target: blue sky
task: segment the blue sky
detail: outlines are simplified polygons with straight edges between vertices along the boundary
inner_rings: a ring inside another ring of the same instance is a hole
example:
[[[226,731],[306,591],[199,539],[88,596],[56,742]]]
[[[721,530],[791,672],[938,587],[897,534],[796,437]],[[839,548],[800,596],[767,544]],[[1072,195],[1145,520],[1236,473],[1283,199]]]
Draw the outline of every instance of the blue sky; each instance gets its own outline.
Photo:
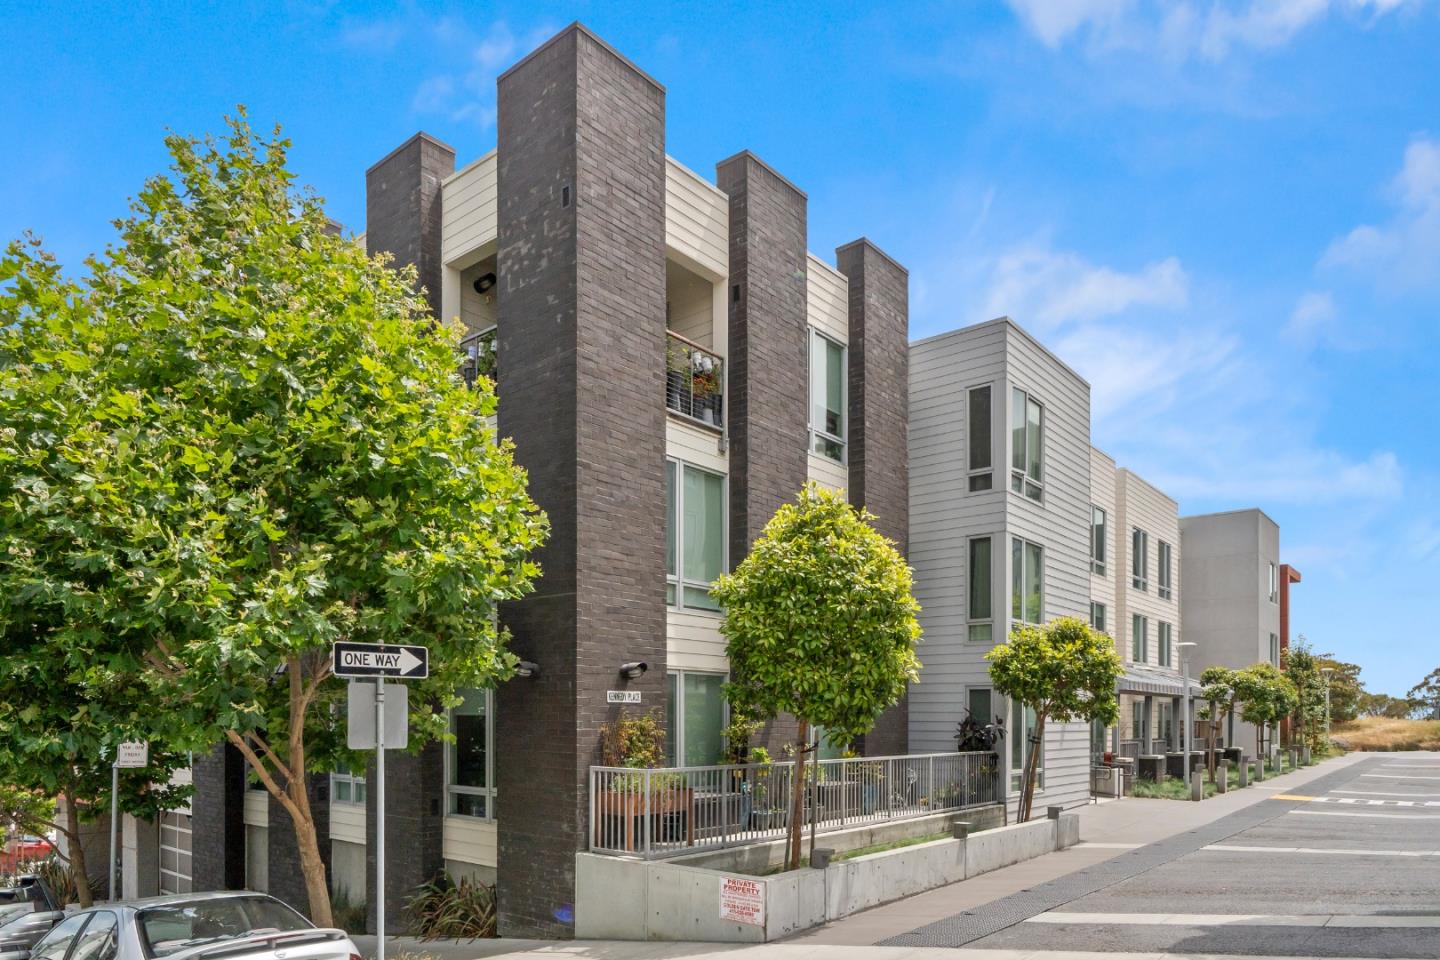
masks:
[[[749,146],[809,192],[811,248],[821,253],[865,233],[911,268],[913,337],[1009,313],[1092,381],[1096,444],[1180,499],[1184,513],[1260,505],[1281,524],[1284,558],[1301,568],[1293,627],[1323,649],[1360,663],[1370,688],[1399,694],[1440,663],[1426,598],[1440,595],[1440,394],[1433,366],[1440,355],[1440,5],[1432,0],[1185,0],[1104,0],[792,5],[732,3],[144,3],[29,4],[0,0],[6,36],[0,59],[0,112],[10,133],[0,164],[0,237],[35,228],[67,264],[102,246],[144,177],[164,168],[162,133],[214,131],[236,103],[247,103],[258,125],[281,122],[295,142],[292,165],[347,225],[363,219],[363,169],[418,128],[454,144],[462,163],[494,146],[494,76],[555,29],[580,18],[668,87],[668,152],[708,176],[716,160]]]

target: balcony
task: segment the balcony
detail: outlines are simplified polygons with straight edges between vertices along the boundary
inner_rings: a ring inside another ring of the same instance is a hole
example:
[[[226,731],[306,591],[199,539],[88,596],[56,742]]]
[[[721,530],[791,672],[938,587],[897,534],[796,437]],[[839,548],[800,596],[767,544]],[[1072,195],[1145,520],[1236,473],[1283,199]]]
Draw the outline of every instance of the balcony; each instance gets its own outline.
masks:
[[[723,359],[696,343],[674,332],[668,332],[666,365],[665,401],[668,410],[708,427],[723,429],[724,375]]]
[[[461,363],[461,373],[467,385],[473,386],[477,376],[482,375],[494,381],[496,374],[496,327],[491,327],[487,330],[465,336],[460,343],[463,356]]]

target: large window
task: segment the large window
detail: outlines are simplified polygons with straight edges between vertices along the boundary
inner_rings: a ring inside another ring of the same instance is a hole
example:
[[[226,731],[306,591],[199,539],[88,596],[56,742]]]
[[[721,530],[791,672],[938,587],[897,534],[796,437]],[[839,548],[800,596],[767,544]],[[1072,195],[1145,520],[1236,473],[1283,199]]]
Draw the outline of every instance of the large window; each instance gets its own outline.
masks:
[[[1148,618],[1139,614],[1132,614],[1131,658],[1133,662],[1144,663],[1148,661]]]
[[[845,459],[847,386],[846,349],[843,345],[813,330],[811,334],[810,380],[811,411],[810,415],[811,447],[813,452],[843,463]]]
[[[341,771],[333,772],[330,777],[331,783],[331,795],[334,802],[364,805],[367,800],[367,792],[366,781],[363,768],[357,770],[348,768]]]
[[[667,731],[666,746],[667,760],[671,765],[702,766],[721,762],[724,748],[723,735],[726,707],[723,693],[724,675],[676,671],[667,674]]]
[[[993,484],[993,457],[991,387],[987,385],[970,389],[968,393],[968,431],[969,437],[968,490],[972,492],[990,490]]]
[[[1278,582],[1276,565],[1273,563],[1268,563],[1269,585],[1269,600],[1273,603],[1278,601]]]
[[[1043,742],[1036,744],[1031,742],[1036,733],[1036,715],[1034,709],[1016,700],[1012,700],[1010,728],[1011,742],[1011,765],[1010,788],[1012,793],[1022,790],[1024,770],[1032,750],[1037,751],[1036,791],[1044,790],[1044,755]]]
[[[724,572],[726,547],[726,484],[724,476],[671,460],[666,463],[667,495],[667,603],[673,606],[718,611],[718,604],[710,597],[710,586]]]
[[[993,694],[991,688],[977,687],[970,687],[967,692],[967,705],[970,715],[979,723],[983,725],[994,723],[997,719],[1001,719],[995,712],[993,702]]]
[[[1157,738],[1169,743],[1173,742],[1175,713],[1173,701],[1162,700],[1157,703],[1158,711],[1158,725]]]
[[[1140,740],[1144,739],[1144,705],[1142,700],[1134,700],[1131,704],[1131,739]],[[1142,747],[1142,752],[1148,752],[1148,746]]]
[[[1132,587],[1142,591],[1148,591],[1149,582],[1148,575],[1148,533],[1138,528],[1134,528],[1132,532]]]
[[[1105,575],[1107,570],[1106,561],[1106,545],[1107,515],[1105,510],[1097,506],[1092,505],[1092,522],[1090,536],[1090,544],[1091,566],[1092,572],[1099,575]]]
[[[1280,648],[1279,639],[1276,634],[1272,633],[1269,636],[1269,654],[1270,662],[1277,667],[1280,666]]]
[[[1159,661],[1159,665],[1167,667],[1173,667],[1172,624],[1160,621],[1157,625],[1157,637]]]
[[[1107,633],[1107,628],[1106,624],[1107,616],[1106,604],[1092,601],[1090,605],[1090,614],[1091,626],[1097,631],[1101,633]]]
[[[1012,456],[1012,490],[1035,500],[1041,500],[1043,479],[1042,465],[1043,453],[1043,407],[1038,401],[1019,388],[1013,388],[1011,412]]]
[[[1160,540],[1157,545],[1157,560],[1158,564],[1157,577],[1157,594],[1162,599],[1170,600],[1173,596],[1173,547],[1168,543]]]
[[[455,741],[447,745],[446,767],[449,814],[495,819],[495,791],[493,771],[493,731],[494,699],[492,691],[474,688],[458,690],[463,702],[450,711],[449,727]]]
[[[1016,538],[1012,538],[1012,594],[1011,617],[1014,621],[1036,624],[1043,623],[1043,551],[1041,546]]]
[[[968,619],[967,636],[970,641],[989,643],[993,640],[993,584],[992,537],[982,537],[969,539],[968,594]]]

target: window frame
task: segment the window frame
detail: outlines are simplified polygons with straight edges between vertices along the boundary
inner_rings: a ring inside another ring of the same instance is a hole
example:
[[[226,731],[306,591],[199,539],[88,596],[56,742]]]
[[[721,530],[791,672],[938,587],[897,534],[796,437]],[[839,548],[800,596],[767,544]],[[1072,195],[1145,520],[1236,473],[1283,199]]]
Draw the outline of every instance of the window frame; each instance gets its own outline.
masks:
[[[986,535],[967,538],[966,573],[966,607],[967,621],[966,642],[985,643],[994,643],[994,631],[995,559],[994,535]],[[988,543],[989,559],[989,582],[984,593],[989,607],[988,616],[977,617],[972,605],[975,598],[975,546],[982,541]],[[979,627],[985,627],[986,636],[977,636]]]
[[[1173,546],[1169,542],[1157,540],[1157,595],[1160,599],[1173,600]]]
[[[1090,604],[1090,621],[1091,627],[1100,633],[1108,635],[1107,624],[1107,616],[1108,612],[1106,603],[1092,600]]]
[[[808,452],[841,465],[848,465],[849,392],[848,377],[848,345],[814,326],[809,326],[811,337],[807,360],[808,371],[807,382],[807,420],[809,427],[809,445]],[[815,339],[821,340],[840,349],[841,382],[840,401],[842,421],[841,436],[833,435],[814,422],[815,406]],[[839,445],[841,456],[837,458],[817,448],[817,439],[822,439]]]
[[[1092,512],[1090,530],[1090,564],[1092,573],[1101,576],[1106,576],[1108,568],[1106,554],[1106,539],[1108,535],[1108,512],[1098,505],[1092,504]],[[1097,538],[1097,527],[1099,534]]]
[[[1131,644],[1131,663],[1148,664],[1148,633],[1149,617],[1140,613],[1132,613]]]
[[[344,772],[334,771],[330,772],[330,796],[332,804],[337,803],[363,807],[367,805],[368,793],[367,777],[363,774],[357,776],[352,769]],[[343,800],[340,795],[341,786],[347,788],[347,795]]]
[[[721,678],[722,684],[729,680],[729,674],[713,671],[685,669],[666,670],[666,706],[667,718],[673,727],[673,734],[666,737],[666,764],[672,767],[686,767],[682,756],[685,730],[685,677],[689,675]],[[730,707],[722,688],[721,707],[722,752],[724,750],[723,729],[730,723]],[[670,702],[670,684],[673,678],[675,694],[673,708]],[[705,765],[719,764],[722,760],[717,757]]]
[[[495,714],[496,696],[493,688],[466,688],[480,690],[485,694],[485,745],[486,787],[469,787],[455,784],[454,753],[457,745],[452,739],[445,742],[444,761],[445,802],[444,816],[462,818],[467,821],[495,822],[498,791],[495,779]],[[485,814],[481,816],[452,810],[454,796],[481,796],[485,798]],[[455,737],[454,720],[454,708],[446,708],[447,735]]]
[[[1011,384],[1009,435],[1011,446],[1011,491],[1039,503],[1044,503],[1045,423],[1045,413],[1046,405],[1027,389]],[[1032,403],[1038,410],[1038,418],[1034,426],[1038,436],[1038,455],[1034,461],[1030,461],[1030,429],[1029,408]],[[1017,397],[1023,397],[1021,424],[1021,442],[1016,446],[1015,408]],[[1017,465],[1017,455],[1021,461]]]
[[[1174,667],[1173,625],[1167,621],[1157,621],[1157,645],[1158,665],[1166,667]]]
[[[1148,532],[1137,526],[1132,528],[1132,588],[1145,592],[1149,592],[1149,581],[1148,558],[1149,537]]]
[[[966,391],[966,438],[967,494],[993,491],[994,457],[994,421],[993,384],[985,383],[968,387]],[[977,450],[974,411],[976,393],[985,393],[989,413],[984,422],[987,442],[984,446],[987,461],[982,465],[975,462],[975,455]]]
[[[669,531],[674,530],[674,546],[675,572],[666,571],[666,585],[671,594],[666,603],[668,608],[720,617],[721,611],[716,608],[687,604],[685,598],[685,589],[704,590],[707,594],[715,583],[687,579],[684,575],[684,479],[686,469],[721,478],[721,546],[720,569],[722,573],[729,570],[729,475],[673,457],[666,457],[668,480],[670,464],[674,466],[674,510],[667,515],[667,542]]]
[[[1007,719],[1012,739],[1009,761],[1011,766],[1008,787],[1008,795],[1016,795],[1022,791],[1025,766],[1028,761],[1030,747],[1024,721],[1034,713],[1033,709],[1014,698],[1010,698]],[[1046,763],[1044,734],[1042,733],[1039,745],[1039,758],[1036,774],[1036,796],[1045,792],[1045,777]]]
[[[1011,588],[1010,620],[1012,624],[1041,625],[1045,624],[1045,549],[1043,545],[1012,535],[1010,560],[1012,567],[1010,580]],[[1025,600],[1027,596],[1025,589],[1028,579],[1026,575],[1029,555],[1032,548],[1039,552],[1038,603],[1039,607],[1037,619],[1031,620],[1026,618]],[[1020,615],[1015,616],[1016,587],[1020,589]],[[1016,565],[1018,546],[1018,557],[1020,564]]]
[[[1269,601],[1272,603],[1278,603],[1279,593],[1279,585],[1277,565],[1273,562],[1268,562],[1269,578]]]
[[[1269,635],[1269,662],[1278,668],[1280,666],[1281,654],[1281,647],[1278,634],[1271,632]]]

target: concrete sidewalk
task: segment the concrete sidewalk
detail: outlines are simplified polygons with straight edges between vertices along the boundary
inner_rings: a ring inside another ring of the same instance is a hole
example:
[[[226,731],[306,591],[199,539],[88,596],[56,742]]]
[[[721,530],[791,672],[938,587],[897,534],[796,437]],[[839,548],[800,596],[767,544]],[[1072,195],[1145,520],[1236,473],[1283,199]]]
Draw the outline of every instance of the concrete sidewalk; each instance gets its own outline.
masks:
[[[1351,754],[1198,803],[1128,798],[1080,807],[1082,843],[1076,846],[867,911],[775,944],[753,946],[679,942],[494,940],[425,942],[412,938],[387,938],[387,960],[477,960],[481,958],[564,957],[592,960],[661,960],[665,958],[751,960],[763,957],[775,960],[848,960],[859,957],[896,960],[1016,960],[1033,955],[1033,951],[880,947],[874,944],[960,912],[973,909],[1140,847],[1199,827],[1302,785],[1371,754]],[[374,937],[354,937],[364,956],[374,957]],[[1140,960],[1149,954],[1126,954],[1127,960]],[[1180,954],[1154,954],[1176,960]],[[1114,953],[1093,955],[1113,959]],[[1092,955],[1066,954],[1078,958]]]

